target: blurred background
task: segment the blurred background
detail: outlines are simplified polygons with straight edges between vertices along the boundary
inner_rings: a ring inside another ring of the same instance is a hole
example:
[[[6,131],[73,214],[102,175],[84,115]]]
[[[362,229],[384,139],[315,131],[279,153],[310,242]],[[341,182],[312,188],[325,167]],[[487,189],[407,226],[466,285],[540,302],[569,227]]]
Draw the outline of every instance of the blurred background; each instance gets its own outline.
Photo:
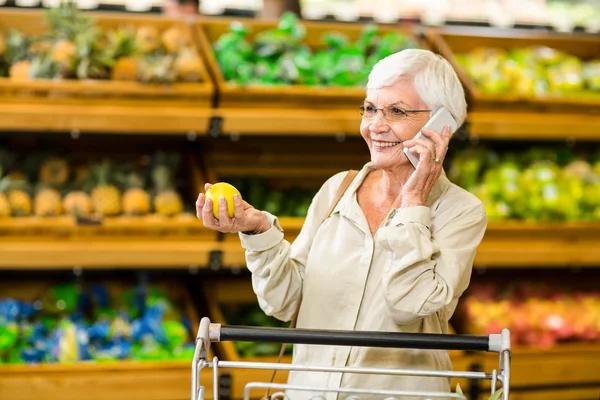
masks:
[[[485,204],[490,222],[475,261],[471,283],[451,322],[453,333],[490,334],[509,327],[514,347],[511,392],[512,399],[599,400],[600,387],[600,1],[485,0],[82,0],[72,4],[54,0],[0,0],[0,399],[46,399],[182,400],[189,397],[192,345],[200,317],[227,324],[283,326],[259,310],[237,236],[208,232],[195,217],[194,203],[205,182],[228,181],[253,205],[279,216],[288,241],[298,234],[313,195],[328,177],[342,170],[360,168],[370,157],[358,131],[364,83],[372,66],[381,58],[405,48],[427,48],[447,58],[459,74],[469,101],[468,122],[454,135],[444,169],[452,181],[477,195]],[[276,360],[278,345],[224,342],[212,346],[213,354],[227,360]],[[222,370],[220,399],[242,399],[244,383],[270,379],[270,373]],[[451,351],[454,369],[491,371],[498,363],[493,355]],[[487,399],[488,382],[456,380],[471,399]]]

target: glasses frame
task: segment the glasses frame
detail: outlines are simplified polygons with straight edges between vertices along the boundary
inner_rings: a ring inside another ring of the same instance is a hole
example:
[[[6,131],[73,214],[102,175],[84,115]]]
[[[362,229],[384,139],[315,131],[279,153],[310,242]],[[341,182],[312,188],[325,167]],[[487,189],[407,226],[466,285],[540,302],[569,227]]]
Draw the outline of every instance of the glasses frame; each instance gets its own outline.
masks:
[[[364,115],[365,111],[365,107],[366,106],[363,105],[359,106],[360,114],[363,119],[371,120],[375,119],[379,110],[381,111],[385,119],[389,122],[394,122],[396,121],[391,121],[389,120],[387,115],[386,108],[388,109],[391,107],[384,107],[382,108],[374,107],[375,113],[376,114],[372,117],[365,117]],[[392,108],[397,108],[403,111],[406,114],[399,120],[405,120],[408,116],[411,113],[415,113],[432,112],[432,110],[409,110],[403,109],[399,107],[394,107]]]

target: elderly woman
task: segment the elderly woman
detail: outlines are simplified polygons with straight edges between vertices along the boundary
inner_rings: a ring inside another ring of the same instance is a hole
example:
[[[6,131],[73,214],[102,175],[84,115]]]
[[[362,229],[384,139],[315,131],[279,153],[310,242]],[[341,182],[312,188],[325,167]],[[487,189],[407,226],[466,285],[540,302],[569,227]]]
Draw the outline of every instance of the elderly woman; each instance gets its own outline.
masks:
[[[289,322],[300,302],[297,327],[311,329],[435,333],[447,333],[449,320],[455,310],[459,298],[468,286],[476,250],[485,232],[487,220],[483,204],[473,195],[453,184],[446,178],[442,166],[451,135],[447,126],[442,132],[424,131],[424,135],[433,141],[412,139],[437,108],[446,107],[460,126],[466,118],[466,103],[463,90],[455,72],[447,61],[429,51],[412,49],[399,52],[380,61],[369,75],[366,98],[361,109],[362,118],[360,132],[370,150],[371,160],[361,169],[331,213],[326,214],[346,174],[342,172],[328,179],[313,199],[303,229],[292,245],[286,241],[277,217],[258,210],[236,197],[234,219],[228,218],[225,199],[220,199],[220,219],[214,219],[212,202],[200,193],[196,210],[206,227],[223,232],[238,232],[246,253],[247,265],[252,274],[252,284],[263,312]],[[293,363],[310,365],[377,367],[446,370],[452,367],[446,351],[295,345]],[[288,383],[316,387],[435,391],[449,391],[449,380],[444,378],[375,376],[353,374],[292,372]],[[416,170],[404,153],[405,147],[420,159]],[[292,394],[291,399],[306,398],[307,393]]]

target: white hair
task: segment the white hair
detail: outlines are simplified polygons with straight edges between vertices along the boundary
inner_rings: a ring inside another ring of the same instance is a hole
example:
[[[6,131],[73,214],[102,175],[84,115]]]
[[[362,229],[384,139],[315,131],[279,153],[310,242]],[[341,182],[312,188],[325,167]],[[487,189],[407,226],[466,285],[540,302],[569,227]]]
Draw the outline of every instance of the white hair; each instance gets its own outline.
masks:
[[[448,61],[442,57],[428,50],[418,49],[405,49],[380,60],[373,68],[369,75],[367,86],[367,91],[393,85],[404,78],[413,82],[415,89],[428,108],[434,111],[442,106],[448,110],[456,121],[459,127],[463,124],[467,113],[467,107],[464,90],[456,73]]]

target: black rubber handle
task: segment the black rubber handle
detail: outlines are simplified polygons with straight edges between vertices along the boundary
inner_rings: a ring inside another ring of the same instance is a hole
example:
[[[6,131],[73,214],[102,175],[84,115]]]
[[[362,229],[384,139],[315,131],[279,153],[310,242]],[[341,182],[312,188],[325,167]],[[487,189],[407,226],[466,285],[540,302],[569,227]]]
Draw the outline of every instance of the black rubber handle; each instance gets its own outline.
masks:
[[[322,345],[368,347],[426,349],[445,350],[481,351],[489,351],[489,337],[476,335],[423,334],[415,333],[353,331],[296,329],[240,326],[233,326],[221,325],[219,341],[236,341],[259,342]]]

